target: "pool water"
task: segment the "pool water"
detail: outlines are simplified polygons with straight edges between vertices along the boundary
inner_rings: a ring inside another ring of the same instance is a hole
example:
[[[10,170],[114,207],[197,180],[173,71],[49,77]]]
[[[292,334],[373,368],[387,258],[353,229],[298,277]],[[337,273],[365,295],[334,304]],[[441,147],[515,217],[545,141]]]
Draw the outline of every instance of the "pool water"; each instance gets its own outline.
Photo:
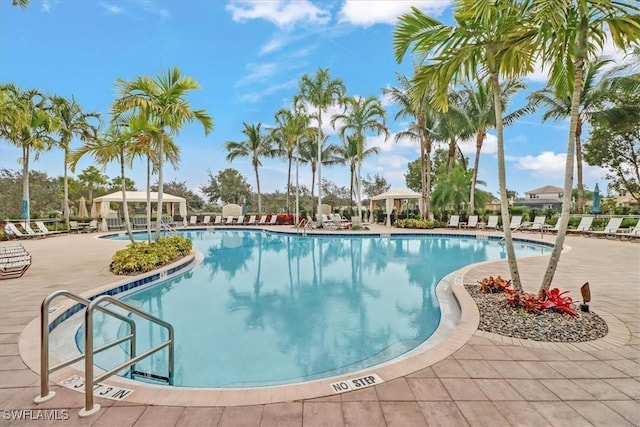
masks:
[[[124,296],[122,300],[171,323],[175,330],[175,385],[197,387],[241,387],[274,385],[318,379],[366,368],[395,358],[418,346],[432,335],[438,326],[441,314],[434,288],[444,276],[470,263],[506,257],[504,247],[495,241],[468,238],[427,236],[300,236],[249,230],[185,231],[195,248],[205,256],[203,262],[183,275]],[[96,311],[94,321],[95,347],[127,333],[127,326]],[[138,354],[166,339],[166,330],[136,317],[138,338],[136,343]],[[167,351],[163,350],[136,365],[137,370],[162,375],[167,373]],[[96,356],[96,365],[108,369],[123,361],[128,347],[124,345]],[[550,248],[515,242],[517,256],[546,254]],[[77,344],[83,349],[83,331],[77,332]]]

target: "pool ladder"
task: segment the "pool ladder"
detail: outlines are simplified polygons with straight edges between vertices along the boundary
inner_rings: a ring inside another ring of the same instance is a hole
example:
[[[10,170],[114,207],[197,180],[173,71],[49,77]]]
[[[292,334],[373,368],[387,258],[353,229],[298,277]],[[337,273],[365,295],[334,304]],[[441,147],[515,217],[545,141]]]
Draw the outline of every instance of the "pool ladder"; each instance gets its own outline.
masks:
[[[40,395],[33,400],[37,404],[46,402],[54,398],[56,393],[49,390],[49,374],[84,359],[85,381],[85,406],[79,413],[79,417],[87,417],[96,413],[100,408],[100,404],[95,404],[93,395],[94,385],[122,370],[131,367],[129,373],[131,377],[137,375],[164,381],[173,385],[174,363],[174,331],[171,324],[108,295],[102,295],[90,300],[65,290],[59,290],[47,296],[41,304],[41,336]],[[51,367],[49,365],[49,311],[51,302],[59,297],[66,297],[86,307],[84,315],[85,353]],[[167,329],[168,333],[168,339],[141,354],[136,355],[136,325],[133,319],[106,308],[102,304],[107,302],[112,304]],[[129,325],[129,334],[96,348],[93,347],[93,314],[95,310],[99,310],[124,322]],[[93,360],[95,354],[120,344],[129,341],[129,359],[99,376],[94,376],[93,367]],[[135,371],[135,363],[166,347],[168,348],[168,373],[167,377]]]

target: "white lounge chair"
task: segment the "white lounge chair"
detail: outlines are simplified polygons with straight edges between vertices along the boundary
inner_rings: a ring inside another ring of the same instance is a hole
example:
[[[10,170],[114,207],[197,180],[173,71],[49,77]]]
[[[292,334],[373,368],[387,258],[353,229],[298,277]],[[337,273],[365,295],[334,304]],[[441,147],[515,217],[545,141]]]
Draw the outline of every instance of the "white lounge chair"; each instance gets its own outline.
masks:
[[[19,278],[27,271],[31,264],[31,256],[24,248],[20,246],[21,250],[20,252],[3,252],[0,256],[0,279],[4,279]]]
[[[257,215],[250,215],[250,216],[246,224],[247,225],[257,225],[256,216]]]
[[[243,225],[244,223],[245,215],[240,215],[237,219],[235,223],[235,225]]]
[[[30,235],[23,233],[18,229],[14,223],[8,222],[5,226],[5,232],[8,238],[20,238],[24,239],[34,237]]]
[[[486,226],[485,224],[485,229],[492,229],[497,230],[498,226],[499,216],[497,215],[490,215],[488,219]]]
[[[272,214],[269,223],[269,225],[277,225],[277,216],[276,214]]]
[[[544,230],[548,228],[550,228],[551,227],[545,224],[546,218],[546,216],[542,215],[540,216],[536,216],[533,221],[527,229],[527,230],[532,231],[537,231]]]
[[[32,237],[44,237],[44,234],[35,231],[30,227],[29,223],[25,221],[26,222],[19,223],[22,227],[26,234]]]
[[[470,215],[468,218],[467,225],[466,223],[465,228],[477,228],[478,226],[478,215]]]
[[[262,215],[260,219],[257,223],[257,224],[262,225],[266,225],[267,223],[267,215]]]
[[[213,225],[222,225],[222,215],[217,215],[214,220]]]
[[[459,228],[459,220],[460,216],[458,215],[452,215],[446,225],[449,229],[449,227],[454,228]]]
[[[522,224],[522,216],[513,216],[511,219],[510,228],[512,231],[516,230],[520,228]]]
[[[608,238],[610,237],[617,238],[616,234],[619,229],[622,222],[623,218],[619,217],[612,217],[602,231],[591,231],[584,233],[584,236],[587,237],[595,236],[600,238],[604,237]]]
[[[190,215],[189,225],[196,225],[197,223],[197,216],[193,215],[191,217]]]
[[[209,225],[210,221],[210,217],[211,216],[208,215],[204,216],[202,223],[204,225]]]
[[[615,235],[622,240],[629,240],[633,239],[639,241],[640,241],[640,221],[639,219],[633,228],[625,229],[619,229]]]
[[[582,217],[580,222],[576,229],[567,229],[567,233],[586,233],[590,231],[594,217],[590,216]],[[558,223],[560,222],[558,219]]]
[[[231,216],[227,217],[226,222],[225,220],[225,225],[233,225],[234,217],[235,216]]]

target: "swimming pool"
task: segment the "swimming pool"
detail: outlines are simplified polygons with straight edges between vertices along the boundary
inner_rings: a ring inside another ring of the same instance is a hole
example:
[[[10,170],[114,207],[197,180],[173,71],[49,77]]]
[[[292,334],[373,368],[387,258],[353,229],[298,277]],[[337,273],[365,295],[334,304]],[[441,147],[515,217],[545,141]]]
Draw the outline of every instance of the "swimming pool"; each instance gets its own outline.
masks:
[[[176,334],[176,364],[174,385],[194,387],[239,387],[277,385],[329,377],[366,368],[394,359],[423,343],[437,329],[441,315],[434,287],[447,274],[471,263],[506,257],[503,246],[493,240],[432,235],[390,236],[301,236],[252,230],[185,231],[204,259],[192,270],[178,277],[123,296],[121,300],[136,306],[173,324]],[[126,333],[121,324],[95,312],[94,333],[96,347]],[[138,354],[166,338],[158,327],[142,323],[138,330]],[[135,366],[137,370],[162,374],[166,371],[166,352],[160,352]],[[114,366],[124,359],[124,348],[118,348],[96,356],[96,365],[106,369]],[[516,243],[516,253],[520,256],[545,254],[549,248],[527,243]],[[78,346],[82,348],[82,330],[77,333]]]

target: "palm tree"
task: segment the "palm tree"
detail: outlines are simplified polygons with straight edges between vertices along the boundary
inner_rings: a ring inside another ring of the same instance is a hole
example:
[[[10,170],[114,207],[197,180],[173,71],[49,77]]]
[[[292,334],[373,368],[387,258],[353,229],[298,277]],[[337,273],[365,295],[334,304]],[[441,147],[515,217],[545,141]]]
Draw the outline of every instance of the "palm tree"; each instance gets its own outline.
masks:
[[[30,0],[13,0],[12,3],[12,5],[17,7],[18,6],[24,8],[28,7]]]
[[[134,242],[133,233],[132,235],[126,195],[126,182],[125,167],[127,163],[127,154],[131,147],[131,135],[124,131],[128,126],[131,116],[119,116],[117,120],[111,122],[109,127],[104,134],[92,139],[88,140],[80,147],[71,151],[68,157],[70,168],[73,173],[79,161],[83,156],[88,155],[92,157],[98,165],[105,167],[110,163],[116,161],[120,167],[120,176],[122,185],[123,209],[126,230],[132,244]]]
[[[30,216],[29,171],[29,164],[32,152],[36,161],[41,152],[49,150],[55,143],[51,135],[59,126],[58,120],[50,114],[50,106],[47,98],[35,90],[22,91],[13,84],[0,85],[3,101],[3,109],[8,109],[2,113],[0,125],[0,137],[19,147],[22,151],[21,161],[22,165],[23,183],[22,213],[24,221],[29,222]]]
[[[474,172],[471,170],[466,170],[459,166],[455,166],[448,174],[441,175],[437,178],[433,195],[433,204],[435,209],[439,209],[443,211],[448,210],[454,213],[459,213],[463,212],[469,203],[472,184],[471,178]],[[477,201],[486,203],[483,197],[479,197]],[[484,181],[478,181],[477,184],[484,185]]]
[[[89,192],[89,202],[93,202],[94,190],[99,189],[103,189],[108,183],[108,177],[103,173],[99,169],[92,165],[81,171],[77,176],[78,180],[84,187],[88,188]]]
[[[99,114],[95,113],[85,113],[73,97],[69,100],[59,96],[52,97],[52,113],[58,120],[60,127],[57,129],[60,139],[57,144],[64,150],[64,172],[63,176],[64,186],[64,197],[63,208],[65,223],[68,229],[69,225],[68,168],[67,159],[69,152],[71,141],[74,136],[78,136],[82,142],[97,137],[98,127],[90,123],[91,118],[99,120]]]
[[[613,60],[598,58],[595,62],[586,65],[584,72],[584,79],[578,114],[575,145],[576,161],[577,196],[576,209],[579,214],[584,214],[583,166],[581,137],[583,125],[590,120],[591,114],[603,106],[611,89],[607,84],[607,79],[596,80],[603,68]],[[551,85],[543,89],[532,93],[528,97],[532,111],[544,106],[545,111],[541,121],[566,119],[571,113],[571,93],[558,93]]]
[[[313,202],[316,171],[319,167],[317,154],[320,150],[320,155],[321,163],[326,166],[330,166],[343,163],[343,161],[337,154],[338,147],[332,144],[326,144],[328,137],[323,137],[320,149],[317,148],[317,138],[306,138],[302,140],[299,149],[299,161],[303,163],[308,163],[311,167],[312,176],[311,191],[311,202],[312,216],[313,214]],[[320,209],[317,213],[321,213]]]
[[[147,76],[143,77],[138,77],[131,81],[116,79],[120,97],[114,102],[113,109],[116,116],[128,111],[133,112],[134,115],[141,113],[152,123],[160,128],[160,134],[158,140],[158,220],[156,226],[156,239],[160,237],[163,191],[163,176],[164,142],[167,134],[176,135],[187,122],[197,121],[203,126],[206,136],[213,128],[213,120],[205,110],[193,110],[185,98],[189,90],[200,89],[199,83],[187,76],[181,76],[179,68],[175,67],[153,79]]]
[[[475,134],[475,152],[472,181],[468,209],[468,214],[472,215],[476,205],[475,198],[480,156],[484,140],[487,134],[488,129],[495,127],[495,111],[493,105],[491,82],[477,80],[475,86],[466,83],[463,88],[455,93],[457,108],[463,115],[467,128]],[[509,80],[501,83],[502,103],[502,110],[506,109],[509,98],[525,87],[523,83],[513,80]],[[513,124],[514,119],[521,116],[527,110],[519,109],[504,118],[504,125]]]
[[[366,133],[370,131],[377,135],[385,133],[385,141],[388,137],[389,133],[385,125],[385,112],[379,99],[372,97],[365,98],[361,97],[348,97],[344,100],[347,110],[343,113],[334,115],[331,120],[331,125],[335,128],[337,122],[339,125],[339,134],[344,139],[347,135],[352,136],[351,141],[347,139],[345,142],[345,147],[355,144],[356,151],[355,176],[352,170],[351,183],[353,187],[355,177],[356,191],[356,198],[358,205],[358,216],[361,216],[361,179],[360,172],[361,164],[365,157],[364,152],[368,152],[367,156],[378,153],[380,149],[374,150],[371,149],[365,150],[366,142]],[[352,187],[351,192],[351,196],[354,195]]]
[[[258,212],[262,213],[261,195],[259,173],[259,168],[262,164],[260,159],[263,157],[273,157],[277,154],[277,150],[271,145],[271,140],[261,133],[261,124],[251,125],[243,122],[244,128],[243,133],[248,138],[244,141],[240,142],[229,141],[225,143],[225,148],[228,152],[226,160],[231,161],[238,157],[250,157],[255,174],[258,197]]]
[[[328,69],[319,68],[316,72],[315,76],[312,77],[307,74],[303,75],[299,83],[299,88],[300,92],[295,98],[294,103],[306,109],[305,102],[318,109],[316,118],[318,122],[316,145],[317,151],[316,156],[316,160],[318,175],[318,212],[321,212],[322,197],[321,190],[321,186],[322,144],[322,112],[335,103],[341,104],[345,94],[346,90],[344,83],[338,79],[332,79]]]
[[[343,145],[337,147],[335,154],[340,164],[349,164],[350,172],[350,214],[352,211],[352,207],[354,195],[359,204],[360,200],[360,196],[354,194],[354,182],[357,180],[356,175],[357,169],[361,162],[366,158],[379,153],[379,147],[373,147],[363,150],[361,143],[361,139],[356,135],[343,135]],[[358,216],[362,216],[360,210],[358,212]]]
[[[286,157],[288,163],[287,182],[287,193],[286,197],[287,213],[290,213],[291,174],[293,156],[294,152],[299,145],[300,139],[306,135],[309,135],[312,130],[309,125],[310,123],[310,117],[298,108],[294,110],[286,109],[279,110],[275,115],[276,127],[272,129],[270,137],[278,146],[279,151],[282,156]]]
[[[560,223],[554,247],[539,291],[542,293],[550,287],[559,262],[570,215],[573,175],[581,98],[585,81],[585,66],[589,59],[594,57],[596,52],[601,51],[607,37],[606,32],[608,28],[613,44],[621,50],[633,45],[640,39],[640,8],[629,2],[622,2],[614,0],[574,0],[566,1],[561,4],[548,0],[533,0],[533,9],[532,24],[539,26],[538,47],[542,53],[544,62],[550,64],[549,82],[559,94],[571,93],[570,123],[566,157],[562,212],[559,219]]]
[[[455,26],[447,26],[435,19],[427,16],[414,6],[411,13],[401,16],[394,32],[395,59],[400,62],[410,48],[423,57],[429,56],[429,63],[418,67],[413,79],[417,86],[434,88],[433,105],[442,110],[448,109],[449,99],[448,95],[451,84],[460,80],[473,81],[479,74],[490,78],[495,108],[498,155],[498,169],[503,223],[509,223],[508,200],[506,194],[506,180],[500,76],[515,78],[532,72],[537,52],[534,39],[538,34],[538,28],[531,24],[528,2],[497,2],[493,0],[458,0],[454,9]],[[505,228],[504,235],[512,282],[516,290],[522,289],[510,228]]]

